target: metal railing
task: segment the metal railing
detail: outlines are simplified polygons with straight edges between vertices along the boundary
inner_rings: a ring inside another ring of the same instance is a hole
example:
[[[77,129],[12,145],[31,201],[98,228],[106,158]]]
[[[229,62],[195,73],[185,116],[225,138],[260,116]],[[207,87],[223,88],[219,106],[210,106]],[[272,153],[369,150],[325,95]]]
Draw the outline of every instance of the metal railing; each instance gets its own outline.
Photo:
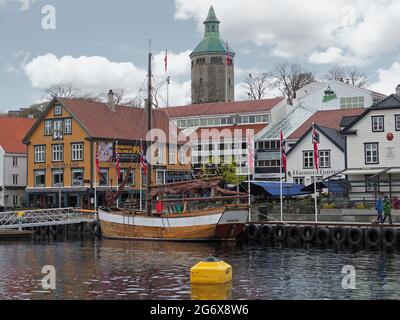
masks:
[[[58,225],[74,224],[84,222],[90,222],[95,220],[95,212],[74,208],[58,208],[56,209],[45,209],[21,211],[5,212],[0,213],[0,229],[10,229],[36,227]]]

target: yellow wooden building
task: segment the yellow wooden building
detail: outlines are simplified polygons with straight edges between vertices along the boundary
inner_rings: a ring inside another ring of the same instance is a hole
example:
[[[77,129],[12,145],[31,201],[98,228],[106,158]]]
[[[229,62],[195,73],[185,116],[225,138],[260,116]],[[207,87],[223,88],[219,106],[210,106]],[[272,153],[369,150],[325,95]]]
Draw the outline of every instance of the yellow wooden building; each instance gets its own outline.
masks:
[[[146,151],[147,116],[144,109],[117,105],[113,101],[112,91],[110,92],[108,103],[101,103],[75,99],[54,98],[23,139],[28,148],[28,163],[26,197],[27,205],[33,207],[58,207],[60,203],[64,207],[72,206],[88,208],[103,205],[106,191],[111,189],[115,191],[125,177],[129,175],[126,185],[119,201],[123,203],[127,198],[138,199],[140,190],[144,190],[143,186],[146,180],[140,165],[141,143]],[[152,167],[152,185],[187,180],[191,179],[189,156],[183,154],[179,155],[176,148],[170,148],[168,144],[161,144],[156,149],[157,164]],[[153,109],[153,127],[168,133],[169,128],[169,118],[161,111]],[[118,182],[115,160],[116,151],[118,152],[121,165],[121,176]],[[96,165],[96,154],[99,161],[99,169]],[[142,178],[142,187],[139,185]]]

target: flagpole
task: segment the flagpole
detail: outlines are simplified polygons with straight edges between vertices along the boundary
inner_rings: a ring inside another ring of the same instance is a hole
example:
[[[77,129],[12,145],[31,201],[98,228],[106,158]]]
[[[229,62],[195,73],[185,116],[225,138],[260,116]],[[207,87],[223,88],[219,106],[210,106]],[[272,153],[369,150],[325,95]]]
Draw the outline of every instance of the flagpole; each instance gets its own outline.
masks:
[[[140,198],[140,203],[139,210],[142,211],[142,178],[143,180],[142,173],[142,168],[141,159],[138,161],[140,161],[139,165],[140,173],[140,183],[139,181],[140,186],[139,191],[140,191],[139,200]],[[141,154],[142,152],[142,139],[140,140],[141,144]],[[142,154],[139,156],[142,157]]]
[[[119,184],[118,169],[116,166],[117,174],[116,182],[117,194],[118,192]],[[115,152],[114,156],[116,157],[116,155],[118,152],[118,140],[116,140]],[[116,201],[117,203],[117,209],[119,206],[119,196]],[[117,161],[117,159],[114,160]],[[120,165],[119,163],[118,165]]]
[[[280,208],[281,222],[283,222],[283,189],[282,174],[283,170],[282,169],[283,162],[282,155],[283,157],[282,150],[283,146],[282,145],[283,141],[282,136],[282,125],[280,128]]]
[[[94,182],[94,209],[97,210],[97,165],[95,169]],[[98,153],[97,144],[98,143],[94,142],[94,149],[96,153],[96,157],[98,157]]]
[[[315,215],[315,222],[318,222],[318,214],[317,195],[317,185],[316,181],[317,173],[317,164],[315,160],[317,160],[314,158],[318,157],[318,153],[316,156],[315,153],[315,144],[316,142],[314,140],[315,124],[314,123],[312,124],[313,128],[312,132],[313,140],[314,166],[314,197]]]
[[[225,82],[226,88],[225,97],[225,101],[228,102],[228,65],[229,51],[228,42],[226,42],[226,79],[225,80],[226,84]]]

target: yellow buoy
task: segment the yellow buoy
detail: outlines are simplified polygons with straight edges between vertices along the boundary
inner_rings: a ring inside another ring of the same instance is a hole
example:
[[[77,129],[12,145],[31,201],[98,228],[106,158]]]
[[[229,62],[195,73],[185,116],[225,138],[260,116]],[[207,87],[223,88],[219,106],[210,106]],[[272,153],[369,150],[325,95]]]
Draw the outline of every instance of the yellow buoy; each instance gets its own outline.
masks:
[[[222,284],[227,283],[232,281],[232,267],[228,264],[223,261],[220,261],[210,256],[206,261],[201,261],[191,268],[190,273],[190,282],[200,284]]]

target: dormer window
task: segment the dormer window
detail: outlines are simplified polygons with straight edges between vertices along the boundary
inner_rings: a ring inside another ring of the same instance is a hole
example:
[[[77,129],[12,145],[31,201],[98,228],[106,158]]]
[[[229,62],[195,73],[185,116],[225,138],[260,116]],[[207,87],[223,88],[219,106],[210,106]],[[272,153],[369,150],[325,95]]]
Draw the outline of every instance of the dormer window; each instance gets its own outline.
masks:
[[[62,115],[62,109],[61,105],[55,105],[54,110],[54,114],[55,116],[59,116]]]

